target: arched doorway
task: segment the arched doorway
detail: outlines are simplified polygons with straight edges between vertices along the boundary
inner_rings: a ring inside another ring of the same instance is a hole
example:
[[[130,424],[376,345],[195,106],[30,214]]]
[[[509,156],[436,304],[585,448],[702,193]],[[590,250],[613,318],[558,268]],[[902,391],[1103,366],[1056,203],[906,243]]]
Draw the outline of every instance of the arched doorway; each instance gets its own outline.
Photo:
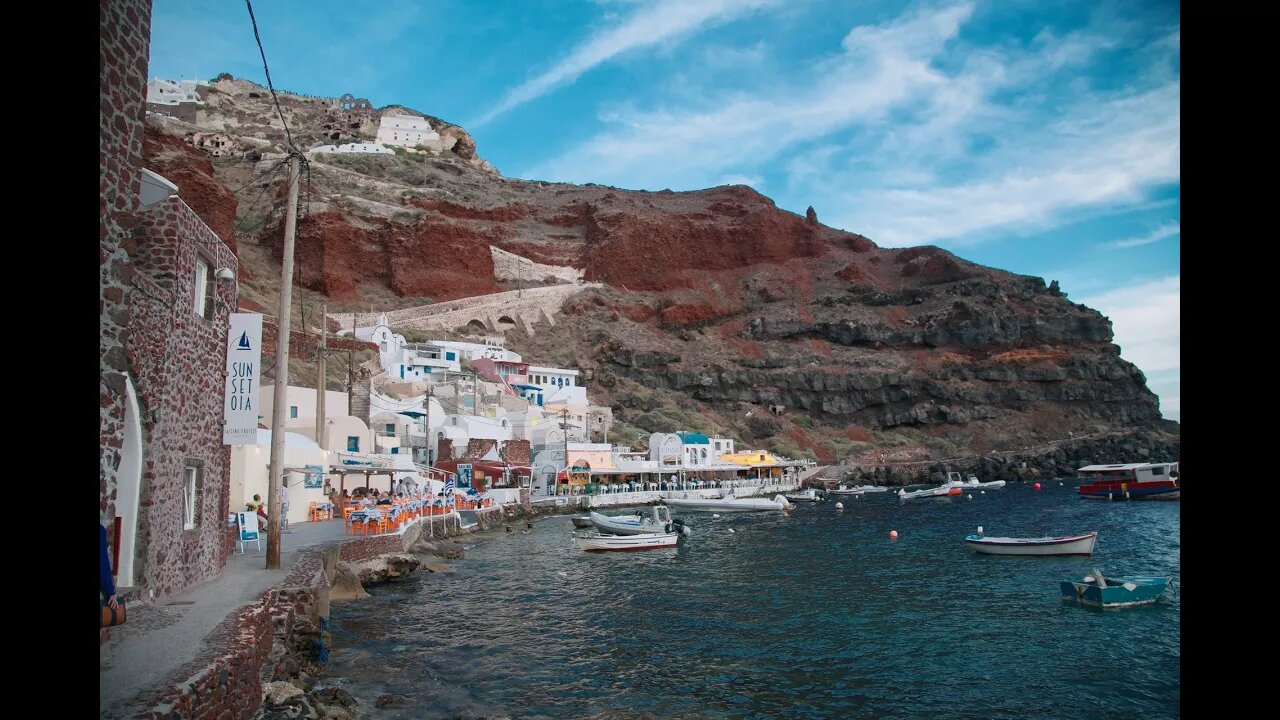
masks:
[[[136,544],[142,464],[142,430],[140,422],[140,410],[136,392],[130,378],[125,374],[125,411],[120,464],[117,473],[117,496],[115,506],[116,515],[120,519],[118,535],[116,539],[118,549],[117,582],[117,587],[132,587],[134,583]]]

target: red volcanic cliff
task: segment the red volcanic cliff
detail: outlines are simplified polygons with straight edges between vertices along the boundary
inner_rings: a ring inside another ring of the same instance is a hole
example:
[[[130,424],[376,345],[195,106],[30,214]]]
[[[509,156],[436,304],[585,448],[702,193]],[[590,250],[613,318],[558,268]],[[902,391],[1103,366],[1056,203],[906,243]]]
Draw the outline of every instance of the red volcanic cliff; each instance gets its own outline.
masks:
[[[455,224],[424,219],[410,224],[356,217],[349,219],[337,210],[310,214],[299,221],[295,259],[300,285],[322,293],[335,300],[360,300],[360,284],[381,284],[404,296],[427,296],[439,301],[495,292],[501,289],[495,281],[490,246],[495,240],[492,236]],[[279,259],[283,246],[283,225],[277,221],[263,233],[275,256]]]
[[[181,138],[169,135],[147,125],[144,135],[143,151],[145,167],[161,175],[178,186],[180,197],[233,251],[237,250],[232,232],[236,222],[238,202],[235,196],[216,179],[213,165],[208,155],[190,145]]]

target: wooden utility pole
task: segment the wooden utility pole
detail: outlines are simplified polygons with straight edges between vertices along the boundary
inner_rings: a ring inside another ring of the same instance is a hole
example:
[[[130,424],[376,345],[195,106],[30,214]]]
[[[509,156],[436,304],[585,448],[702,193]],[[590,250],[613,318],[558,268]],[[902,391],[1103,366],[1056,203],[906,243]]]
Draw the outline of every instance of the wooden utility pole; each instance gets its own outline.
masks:
[[[349,373],[348,384],[348,416],[354,415],[353,408],[354,367],[353,350],[356,338],[356,312],[352,311],[352,343],[349,347],[348,360],[348,369]]]
[[[281,500],[281,485],[285,477],[283,465],[285,442],[285,411],[287,403],[287,386],[289,371],[289,352],[291,321],[291,297],[300,167],[299,154],[292,153],[289,161],[288,180],[288,204],[286,210],[278,315],[278,330],[275,371],[274,399],[272,421],[272,440],[268,478],[268,511],[269,526],[267,539],[266,570],[280,570]]]
[[[428,467],[432,467],[432,437],[430,421],[430,399],[432,394],[430,385],[428,385],[424,402],[424,427],[426,438],[426,458]]]
[[[321,302],[321,319],[320,336],[318,346],[317,373],[316,433],[316,441],[320,448],[327,450],[326,394],[327,386],[327,303]]]

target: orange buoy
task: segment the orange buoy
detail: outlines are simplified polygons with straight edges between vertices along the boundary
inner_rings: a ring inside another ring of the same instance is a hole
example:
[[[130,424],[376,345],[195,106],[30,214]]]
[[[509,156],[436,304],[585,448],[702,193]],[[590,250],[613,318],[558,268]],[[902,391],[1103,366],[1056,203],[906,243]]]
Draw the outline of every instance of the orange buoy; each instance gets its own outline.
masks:
[[[1041,489],[1041,485],[1038,481],[1037,483],[1035,483],[1033,487],[1037,490]]]

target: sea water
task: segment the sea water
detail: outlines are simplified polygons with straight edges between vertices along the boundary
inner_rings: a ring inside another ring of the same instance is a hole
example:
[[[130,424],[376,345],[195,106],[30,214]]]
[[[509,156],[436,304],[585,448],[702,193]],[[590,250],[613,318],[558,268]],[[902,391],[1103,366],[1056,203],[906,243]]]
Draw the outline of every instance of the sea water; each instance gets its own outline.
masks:
[[[585,554],[571,542],[572,525],[564,515],[512,526],[514,533],[461,538],[470,546],[464,559],[452,562],[455,573],[418,573],[403,581],[370,588],[373,598],[332,606],[333,644],[326,683],[344,685],[365,703],[384,693],[402,697],[377,717],[435,719],[461,717],[560,718],[1174,718],[1180,714],[1180,608],[1175,586],[1158,605],[1118,611],[1099,611],[1061,602],[1059,581],[1084,577],[1095,566],[1109,575],[1179,576],[1179,502],[1112,502],[1079,499],[1075,482],[1052,480],[1038,490],[1024,483],[950,498],[900,501],[890,492],[832,501],[761,513],[675,513],[694,527],[676,550]],[[1100,532],[1093,557],[1005,557],[976,554],[962,540],[980,525],[989,536],[1038,536]]]

